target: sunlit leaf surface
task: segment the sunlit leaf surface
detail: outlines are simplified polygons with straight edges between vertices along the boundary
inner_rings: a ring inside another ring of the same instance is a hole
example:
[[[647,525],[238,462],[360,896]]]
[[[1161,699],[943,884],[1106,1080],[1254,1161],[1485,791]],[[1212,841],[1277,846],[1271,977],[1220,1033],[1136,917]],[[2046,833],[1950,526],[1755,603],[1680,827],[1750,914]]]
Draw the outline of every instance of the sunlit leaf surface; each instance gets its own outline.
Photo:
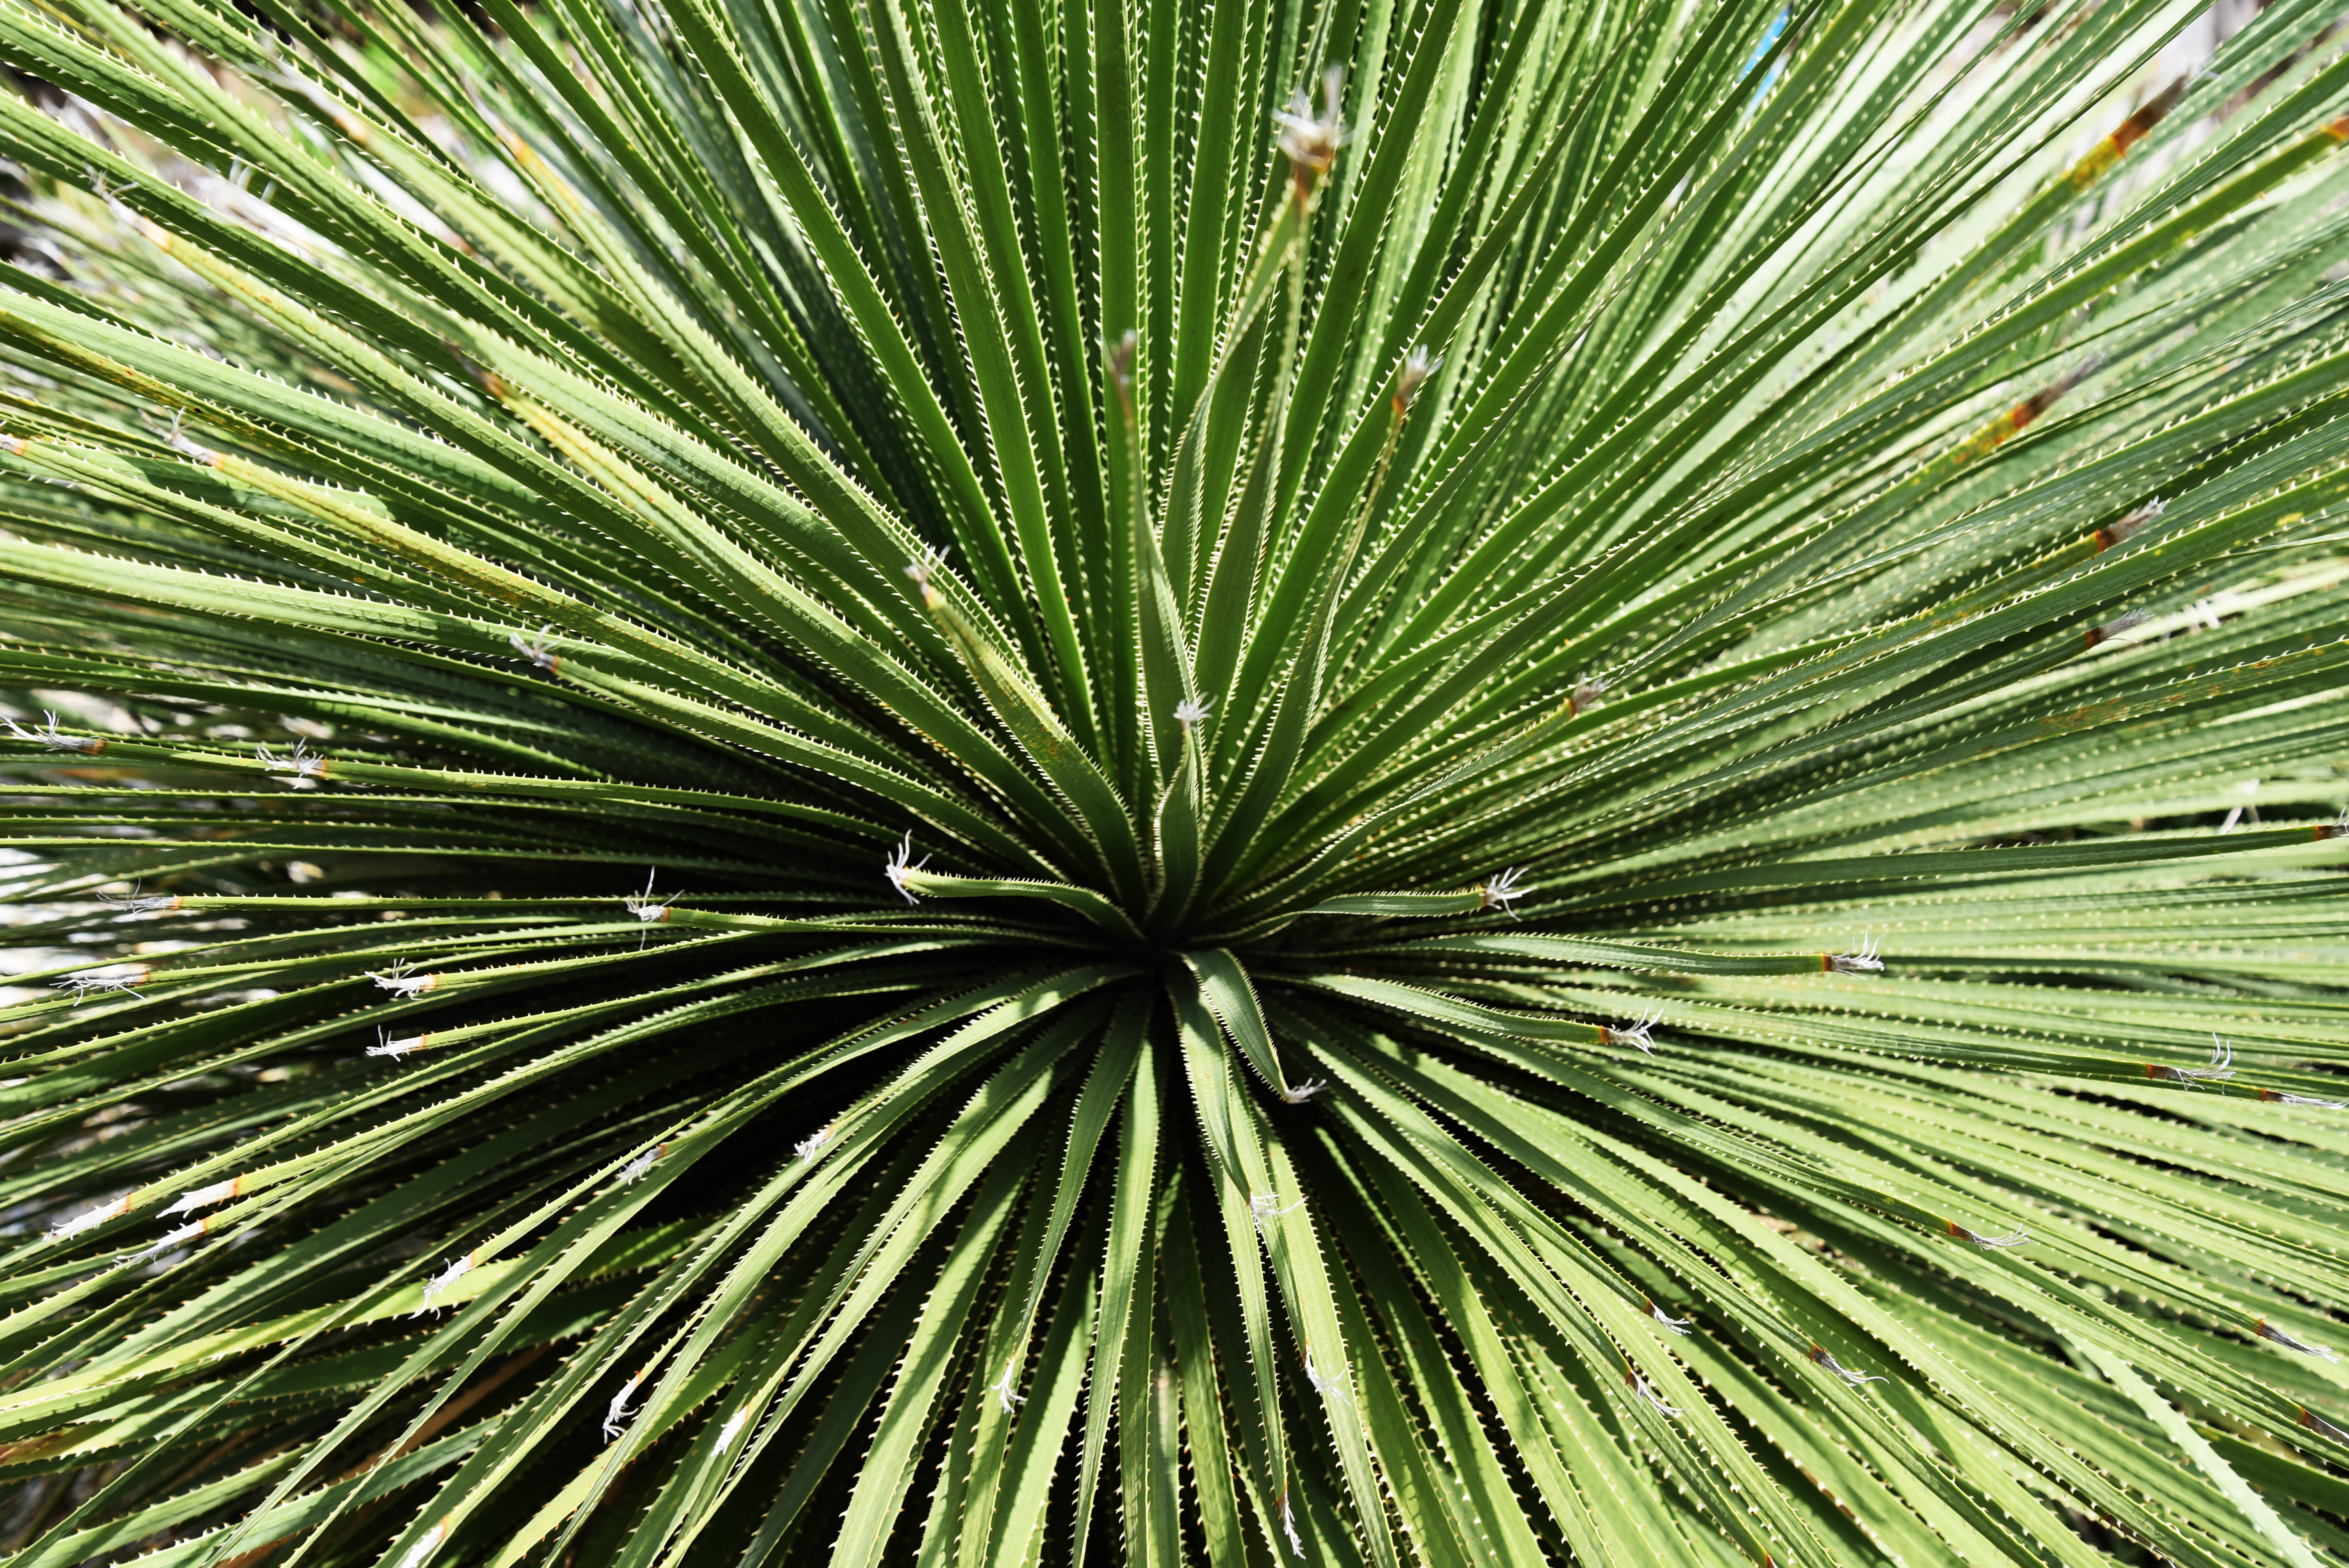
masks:
[[[0,1113],[0,1543],[13,1565],[1323,1563],[2309,1567],[2349,1553],[2349,1113],[2348,841],[2349,36],[2325,1],[2033,0],[0,0],[0,791],[13,934]]]

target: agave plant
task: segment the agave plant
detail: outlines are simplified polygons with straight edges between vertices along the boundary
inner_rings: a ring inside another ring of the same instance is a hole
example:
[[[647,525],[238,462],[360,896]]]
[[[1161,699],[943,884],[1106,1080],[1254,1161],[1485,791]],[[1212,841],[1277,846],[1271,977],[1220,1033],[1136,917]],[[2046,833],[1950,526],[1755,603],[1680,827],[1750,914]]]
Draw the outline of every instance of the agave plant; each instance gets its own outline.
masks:
[[[540,7],[5,0],[14,266],[0,285],[0,660],[17,957],[0,1108],[0,1460],[15,1563],[1028,1563],[2301,1564],[2349,1552],[2344,1084],[2344,491],[2349,491],[2349,65],[2323,5],[2276,0],[2236,32],[2152,0],[1510,3],[554,0]]]

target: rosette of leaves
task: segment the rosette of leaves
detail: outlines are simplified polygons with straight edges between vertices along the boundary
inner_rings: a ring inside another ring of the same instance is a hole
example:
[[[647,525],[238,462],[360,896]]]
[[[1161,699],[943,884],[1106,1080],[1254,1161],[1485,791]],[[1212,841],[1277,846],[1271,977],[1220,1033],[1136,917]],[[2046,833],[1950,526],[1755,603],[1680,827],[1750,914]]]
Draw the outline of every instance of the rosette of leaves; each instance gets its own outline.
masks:
[[[2277,0],[2233,35],[2149,0],[1471,3],[483,0],[479,7],[5,0],[14,266],[0,282],[0,664],[18,976],[0,1094],[0,1458],[16,1563],[1132,1563],[2311,1564],[2349,1548],[2344,1286],[2344,627],[2349,66],[2323,6]]]

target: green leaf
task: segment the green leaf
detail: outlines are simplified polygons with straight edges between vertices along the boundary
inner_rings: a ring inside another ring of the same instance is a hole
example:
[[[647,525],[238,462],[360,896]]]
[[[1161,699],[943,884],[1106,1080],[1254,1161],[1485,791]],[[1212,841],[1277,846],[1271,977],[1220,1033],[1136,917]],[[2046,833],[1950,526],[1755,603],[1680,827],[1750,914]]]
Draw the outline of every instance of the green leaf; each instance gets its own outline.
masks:
[[[0,1479],[16,1487],[3,1549],[27,1563],[606,1563],[1371,1562],[1411,1565],[1966,1563],[2294,1568],[2347,1552],[2347,856],[2349,62],[2315,0],[2190,13],[2153,1],[1658,5],[616,3],[302,8],[274,0],[0,0],[9,270],[0,284],[0,853],[15,951],[0,1007]]]

